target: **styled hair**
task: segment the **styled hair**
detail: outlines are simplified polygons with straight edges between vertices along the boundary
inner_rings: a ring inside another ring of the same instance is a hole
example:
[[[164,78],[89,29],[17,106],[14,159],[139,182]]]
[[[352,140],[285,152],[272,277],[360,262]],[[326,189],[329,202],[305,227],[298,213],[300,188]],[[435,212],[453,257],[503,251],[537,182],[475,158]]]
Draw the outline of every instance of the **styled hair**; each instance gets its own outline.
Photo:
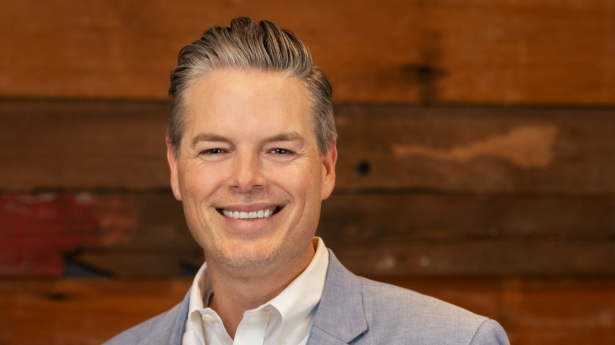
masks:
[[[172,98],[170,120],[167,133],[174,150],[175,156],[179,157],[181,140],[184,130],[184,113],[186,102],[186,92],[197,80],[213,70],[221,68],[234,68],[242,70],[256,69],[265,72],[276,72],[298,78],[307,88],[310,98],[310,105],[313,117],[312,128],[316,138],[319,152],[323,156],[327,154],[331,140],[338,138],[333,117],[332,96],[332,86],[322,70],[314,65],[309,50],[292,31],[281,29],[272,22],[265,20],[255,23],[251,18],[243,17],[232,19],[230,27],[215,26],[205,31],[200,39],[182,48],[179,53],[177,66],[171,71],[169,94]]]

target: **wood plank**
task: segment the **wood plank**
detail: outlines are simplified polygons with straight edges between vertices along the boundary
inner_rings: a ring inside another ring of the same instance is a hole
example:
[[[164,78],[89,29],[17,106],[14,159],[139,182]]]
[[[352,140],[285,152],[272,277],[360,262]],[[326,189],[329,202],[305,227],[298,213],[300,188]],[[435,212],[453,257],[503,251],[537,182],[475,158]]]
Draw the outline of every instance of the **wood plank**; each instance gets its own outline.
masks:
[[[586,197],[480,196],[413,194],[335,194],[323,202],[321,215],[317,234],[326,239],[327,245],[341,248],[377,244],[383,246],[396,245],[402,243],[449,243],[457,241],[481,241],[485,240],[534,242],[541,241],[563,242],[582,241],[611,241],[615,236],[615,197]]]
[[[184,266],[198,266],[203,260],[202,250],[192,238],[186,225],[181,204],[175,200],[171,194],[94,195],[84,192],[75,194],[58,194],[48,193],[29,195],[4,195],[0,197],[0,277],[58,277],[64,274],[65,260],[89,266],[97,270],[121,277],[163,277],[178,276]]]
[[[407,243],[392,245],[353,247],[332,248],[341,262],[350,270],[358,274],[387,278],[391,277],[458,276],[531,276],[535,277],[546,276],[615,276],[615,269],[612,264],[615,260],[615,243],[611,241],[561,242],[546,241],[542,242],[504,241],[485,240],[483,241],[464,241],[448,243]]]
[[[583,195],[615,195],[615,164],[611,158],[615,155],[615,141],[611,139],[615,129],[615,110],[591,108],[558,109],[554,108],[440,107],[424,107],[401,105],[339,104],[335,107],[337,128],[340,134],[337,191],[427,190],[442,193],[481,194]],[[0,156],[5,168],[0,170],[0,190],[78,190],[85,189],[156,190],[169,188],[169,175],[165,156],[164,137],[167,121],[168,105],[164,102],[143,102],[1,101],[0,114],[4,124],[0,129]]]
[[[334,195],[324,203],[317,233],[349,269],[358,274],[384,278],[418,276],[539,276],[614,275],[615,245],[615,197],[574,198],[552,197],[457,196],[416,194],[402,195],[368,195]],[[47,194],[35,195],[5,195],[0,200],[0,276],[17,277],[62,276],[64,259],[121,277],[177,277],[184,267],[198,268],[203,261],[202,249],[193,241],[186,225],[181,205],[170,193],[124,194]]]
[[[4,345],[31,344],[99,344],[125,329],[170,308],[181,300],[191,284],[190,279],[175,280],[155,280],[65,279],[52,281],[0,281],[0,339]],[[501,323],[509,335],[512,344],[611,344],[615,337],[615,281],[611,279],[507,279],[411,279],[389,280],[387,282],[417,291],[443,300],[496,320]]]
[[[612,110],[580,109],[458,107],[416,107],[404,105],[347,105],[336,107],[336,124],[340,135],[337,188],[382,189],[411,189],[461,193],[556,195],[589,195],[612,194],[615,190],[615,167],[611,158],[615,149],[615,141],[611,139],[615,128]]]
[[[3,124],[0,128],[0,153],[5,167],[0,171],[2,189],[78,189],[111,188],[122,189],[169,188],[169,176],[165,153],[166,148],[164,139],[168,117],[168,104],[159,102],[107,102],[1,101],[0,112]]]
[[[199,38],[202,31],[214,24],[229,25],[230,19],[239,13],[258,19],[271,19],[282,27],[294,30],[309,46],[317,63],[328,73],[335,87],[335,97],[337,101],[402,102],[458,102],[524,104],[615,104],[614,23],[615,8],[609,0],[567,1],[539,0],[515,2],[505,0],[481,1],[442,0],[436,1],[362,1],[359,7],[354,0],[330,1],[290,2],[267,0],[237,3],[219,0],[205,2],[194,0],[146,3],[134,1],[46,1],[25,0],[8,3],[0,15],[0,96],[31,97],[134,98],[166,99],[169,72],[181,47]]]

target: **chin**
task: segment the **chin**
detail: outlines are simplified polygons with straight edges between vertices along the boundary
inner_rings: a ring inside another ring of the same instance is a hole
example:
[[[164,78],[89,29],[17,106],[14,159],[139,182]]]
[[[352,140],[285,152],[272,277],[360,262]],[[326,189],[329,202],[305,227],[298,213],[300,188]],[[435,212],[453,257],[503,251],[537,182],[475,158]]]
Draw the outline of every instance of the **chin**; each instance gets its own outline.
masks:
[[[281,248],[264,248],[260,246],[241,246],[231,249],[223,250],[217,253],[213,253],[213,259],[227,266],[238,268],[256,268],[271,265],[280,256]]]

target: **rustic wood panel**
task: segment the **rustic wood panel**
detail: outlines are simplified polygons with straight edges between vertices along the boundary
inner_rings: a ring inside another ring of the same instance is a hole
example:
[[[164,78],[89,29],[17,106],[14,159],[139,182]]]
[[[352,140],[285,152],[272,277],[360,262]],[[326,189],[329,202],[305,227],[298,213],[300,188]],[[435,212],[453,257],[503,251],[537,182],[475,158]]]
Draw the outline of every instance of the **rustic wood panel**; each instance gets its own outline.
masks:
[[[57,277],[63,274],[66,260],[85,265],[121,277],[163,277],[178,276],[183,266],[198,266],[203,260],[202,251],[192,238],[186,225],[181,204],[169,194],[93,195],[88,193],[68,194],[43,193],[32,195],[5,195],[0,198],[0,276],[17,277]]]
[[[615,123],[612,110],[516,108],[429,107],[362,105],[348,105],[336,107],[336,122],[340,137],[339,144],[338,187],[368,189],[412,189],[464,193],[502,193],[544,195],[583,194],[587,195],[610,194],[615,191],[615,164],[611,164],[615,146],[612,134],[615,130]]]
[[[25,0],[5,3],[0,20],[0,96],[82,97],[87,98],[141,98],[166,99],[169,72],[181,47],[199,38],[204,29],[214,24],[229,25],[230,19],[239,15],[251,16],[256,19],[270,19],[282,26],[296,31],[310,47],[317,63],[329,74],[335,86],[335,98],[339,101],[446,102],[615,104],[614,24],[615,8],[610,0],[570,1],[538,0],[515,2],[505,0],[371,1],[330,1],[290,2],[275,0],[244,2],[182,0],[173,2],[119,1],[45,1]]]
[[[401,105],[367,105],[339,104],[335,106],[337,127],[340,134],[337,191],[429,190],[437,192],[471,194],[594,195],[612,195],[615,191],[615,164],[612,159],[615,154],[615,141],[611,139],[615,129],[615,109],[581,109],[458,107],[424,107]],[[1,101],[0,106],[0,158],[4,165],[0,172],[0,190],[72,189],[168,190],[169,182],[164,143],[168,106],[166,102],[89,102]]]
[[[336,194],[324,203],[317,233],[349,269],[358,274],[383,277],[436,276],[496,276],[517,275],[528,276],[615,275],[615,247],[615,197],[574,198],[552,197],[455,196],[414,194],[402,195],[348,195]],[[48,194],[34,195],[4,195],[0,202],[0,276],[23,277],[60,276],[63,272],[63,262],[67,260],[121,277],[177,277],[184,267],[199,267],[203,259],[202,250],[192,239],[186,226],[181,205],[170,193],[113,195],[109,194]]]
[[[0,282],[0,341],[6,345],[29,344],[99,344],[116,334],[179,303],[190,286],[190,279],[173,280],[119,281],[104,279],[76,280]],[[388,282],[433,296],[494,319],[501,323],[507,332],[513,345],[530,344],[612,344],[615,339],[615,282],[610,279],[414,279],[388,280]]]
[[[56,189],[111,188],[122,189],[169,188],[169,176],[165,153],[166,148],[164,139],[168,117],[169,104],[158,102],[53,102],[5,101],[0,103],[0,114],[3,124],[0,128],[0,155],[3,161],[0,177],[2,189],[26,189],[47,188]]]
[[[327,239],[327,245],[340,247],[365,246],[378,243],[384,246],[405,243],[436,243],[473,240],[528,241],[608,241],[615,238],[615,197],[579,197],[485,196],[435,195],[425,194],[335,194],[323,203],[317,234]]]

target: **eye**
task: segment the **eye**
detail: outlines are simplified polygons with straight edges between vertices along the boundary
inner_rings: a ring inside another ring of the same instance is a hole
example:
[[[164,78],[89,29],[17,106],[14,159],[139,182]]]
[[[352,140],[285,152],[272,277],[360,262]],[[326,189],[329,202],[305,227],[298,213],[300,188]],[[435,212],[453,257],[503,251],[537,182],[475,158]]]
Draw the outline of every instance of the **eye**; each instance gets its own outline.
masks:
[[[215,148],[214,149],[210,149],[202,151],[201,154],[212,155],[216,155],[221,154],[225,152],[223,149]]]
[[[271,152],[277,155],[288,155],[294,153],[291,151],[286,149],[280,148],[276,148],[270,151]]]

